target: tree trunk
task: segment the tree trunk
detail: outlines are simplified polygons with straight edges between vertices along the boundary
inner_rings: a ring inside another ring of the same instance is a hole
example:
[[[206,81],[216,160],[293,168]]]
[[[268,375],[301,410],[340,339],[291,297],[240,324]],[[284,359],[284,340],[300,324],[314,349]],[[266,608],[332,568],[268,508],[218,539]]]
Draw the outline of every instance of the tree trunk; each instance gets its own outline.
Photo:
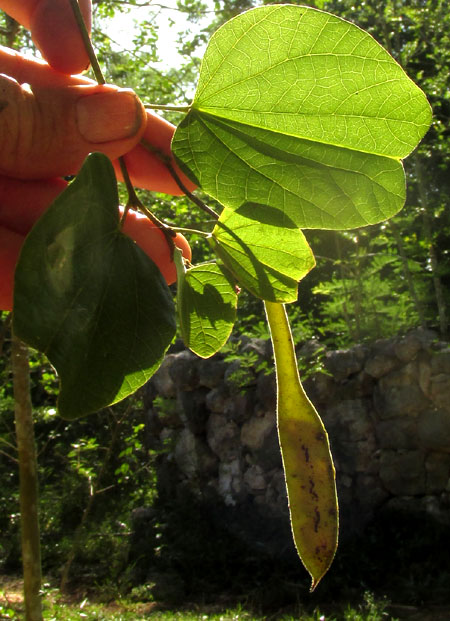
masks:
[[[40,538],[38,514],[38,487],[37,464],[30,392],[30,384],[28,351],[27,346],[13,334],[12,339],[12,360],[15,407],[15,422],[19,464],[19,480],[22,557],[24,584],[25,616],[26,621],[42,621],[41,586],[41,571]]]

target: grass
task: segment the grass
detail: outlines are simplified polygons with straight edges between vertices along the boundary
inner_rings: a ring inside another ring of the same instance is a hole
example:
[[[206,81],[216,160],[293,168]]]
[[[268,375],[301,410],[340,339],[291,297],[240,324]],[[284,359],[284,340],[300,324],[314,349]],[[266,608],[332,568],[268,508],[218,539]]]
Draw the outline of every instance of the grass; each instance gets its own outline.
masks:
[[[295,614],[282,612],[261,616],[238,605],[231,609],[221,608],[219,604],[212,606],[201,605],[181,606],[179,610],[166,610],[163,605],[156,602],[135,602],[124,599],[119,599],[106,603],[92,600],[99,594],[94,594],[91,599],[82,595],[73,595],[69,598],[62,595],[58,590],[46,584],[43,596],[43,616],[46,621],[95,621],[137,621],[141,619],[150,619],[154,621],[386,621],[395,619],[386,612],[386,601],[375,599],[371,593],[365,592],[363,601],[358,605],[338,606],[339,610],[323,612],[318,609],[308,612],[297,610]],[[0,582],[0,620],[24,621],[24,611],[21,581],[2,578]]]

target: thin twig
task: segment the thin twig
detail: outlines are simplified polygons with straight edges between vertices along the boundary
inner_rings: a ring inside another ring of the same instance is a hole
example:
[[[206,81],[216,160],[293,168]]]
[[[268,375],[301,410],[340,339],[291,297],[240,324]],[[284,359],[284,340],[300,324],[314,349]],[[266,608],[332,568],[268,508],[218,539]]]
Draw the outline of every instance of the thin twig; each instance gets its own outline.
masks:
[[[177,236],[174,230],[169,226],[156,217],[139,199],[131,182],[124,158],[120,156],[119,162],[128,194],[128,202],[125,208],[124,214],[121,220],[121,227],[125,220],[127,211],[130,207],[139,210],[151,220],[163,233],[169,246],[171,254],[174,252],[174,243],[173,238]]]
[[[147,151],[153,154],[156,154],[163,162],[166,166],[182,192],[195,204],[216,220],[219,220],[219,215],[211,208],[194,194],[190,192],[182,181],[171,161],[171,159],[164,153],[160,150],[156,148],[143,138],[140,143]]]
[[[11,455],[4,451],[0,449],[0,454],[3,455],[11,460],[15,463],[18,464],[19,462],[19,460],[15,458]]]
[[[98,84],[105,84],[106,82],[96,56],[86,25],[77,0],[69,0],[79,29],[80,34],[82,37],[85,48],[89,58],[90,63]]]
[[[119,163],[124,181],[128,194],[128,198],[127,207],[140,208],[142,204],[136,193],[133,185],[130,178],[124,157],[120,155],[119,159]]]
[[[10,442],[9,442],[3,438],[0,438],[0,443],[1,443],[7,446],[12,449],[16,452],[18,451],[17,445],[15,445]]]
[[[163,104],[152,104],[144,103],[144,107],[148,110],[159,110],[172,111],[184,113],[188,113],[192,106],[178,106]]]
[[[184,232],[194,234],[196,234],[203,237],[208,237],[212,234],[211,233],[197,229],[188,228],[184,227],[172,226],[172,230],[176,232]]]

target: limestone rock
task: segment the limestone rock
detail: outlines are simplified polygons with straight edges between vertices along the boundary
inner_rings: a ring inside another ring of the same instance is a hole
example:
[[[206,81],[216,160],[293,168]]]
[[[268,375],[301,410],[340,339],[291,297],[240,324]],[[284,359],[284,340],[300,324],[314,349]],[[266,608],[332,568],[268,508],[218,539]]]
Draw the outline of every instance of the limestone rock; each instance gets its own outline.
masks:
[[[247,469],[244,475],[244,481],[249,488],[253,491],[257,492],[261,492],[266,489],[267,485],[262,469],[257,465],[253,465]]]
[[[387,449],[382,451],[380,462],[380,479],[387,491],[396,495],[405,495],[412,496],[424,494],[426,490],[426,482],[424,460],[424,455],[420,450],[404,451],[399,451]]]
[[[431,380],[430,397],[436,407],[446,409],[450,413],[450,375],[442,373],[431,376]]]
[[[364,347],[360,346],[345,350],[339,350],[325,353],[324,367],[334,376],[335,380],[340,381],[347,378],[352,375],[360,372],[363,368],[367,353]]]
[[[183,390],[187,391],[195,389],[198,384],[198,363],[199,359],[190,351],[187,350],[173,355],[174,357],[169,368],[169,374],[175,385],[178,390]]]
[[[385,420],[396,417],[407,416],[417,417],[422,410],[429,403],[428,400],[422,392],[419,383],[419,365],[416,360],[381,378],[374,392],[374,400],[376,409],[381,419]]]
[[[391,355],[381,353],[373,356],[368,359],[365,365],[364,369],[366,373],[377,379],[382,377],[398,367],[400,363],[397,358]]]
[[[450,350],[443,350],[445,351],[438,352],[433,355],[431,359],[431,374],[436,375],[443,373],[450,376]]]
[[[177,398],[178,409],[181,417],[185,424],[193,433],[198,434],[203,433],[208,417],[208,411],[206,407],[206,395],[204,390],[200,389],[195,391],[178,391]]]
[[[408,362],[411,360],[415,359],[418,353],[422,347],[422,343],[418,335],[414,333],[410,333],[410,334],[399,340],[394,346],[394,351],[397,357],[403,362]]]
[[[256,392],[255,396],[257,400],[262,406],[265,411],[272,410],[274,413],[276,409],[276,378],[274,372],[267,374],[260,372],[257,379]]]
[[[227,505],[235,505],[242,491],[242,486],[243,482],[242,477],[242,465],[240,459],[236,459],[228,463],[220,463],[219,467],[218,486],[218,490],[226,506]]]
[[[240,455],[241,451],[239,440],[240,435],[239,428],[236,423],[227,419],[224,415],[212,414],[209,419],[207,425],[207,437],[208,443],[211,449],[219,458],[223,462],[229,462],[236,459]]]
[[[425,448],[439,450],[446,452],[450,452],[450,412],[443,410],[428,409],[421,413],[418,419],[418,438],[421,445]]]
[[[448,454],[437,452],[431,452],[426,458],[425,462],[426,478],[426,492],[429,494],[441,493],[446,488],[449,482],[450,472],[450,454]]]
[[[188,429],[186,428],[180,434],[177,441],[174,454],[177,465],[183,474],[188,478],[195,476],[207,477],[214,473],[217,469],[218,461],[209,448],[209,447]]]
[[[387,421],[383,420],[379,421],[377,428],[377,436],[379,444],[381,448],[402,449],[415,449],[419,447],[419,441],[417,433],[417,420],[409,417],[407,418],[393,418]]]
[[[170,369],[176,357],[174,354],[168,354],[164,359],[161,365],[151,379],[151,382],[157,394],[160,396],[168,398],[176,396],[176,386],[170,374]]]
[[[274,412],[267,412],[263,417],[253,417],[242,426],[240,438],[242,445],[248,447],[252,452],[262,448],[266,439],[276,427],[276,418]]]
[[[211,358],[209,359],[199,361],[198,370],[198,379],[199,385],[212,389],[220,385],[227,367],[226,363],[222,359]]]

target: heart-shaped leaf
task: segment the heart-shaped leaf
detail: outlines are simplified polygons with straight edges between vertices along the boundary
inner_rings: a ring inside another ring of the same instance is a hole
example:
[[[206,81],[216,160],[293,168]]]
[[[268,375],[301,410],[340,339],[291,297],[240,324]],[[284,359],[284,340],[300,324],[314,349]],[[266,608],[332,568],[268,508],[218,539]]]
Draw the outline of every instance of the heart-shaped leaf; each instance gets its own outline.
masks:
[[[175,312],[171,294],[157,267],[132,240],[120,232],[117,187],[114,171],[108,159],[100,154],[92,154],[87,160],[76,179],[52,205],[35,225],[25,241],[15,274],[14,329],[19,337],[33,347],[45,353],[58,372],[61,383],[58,405],[61,416],[70,419],[92,412],[123,399],[145,383],[158,367],[175,333]]]
[[[224,209],[210,239],[212,246],[226,265],[234,274],[241,285],[245,287],[257,297],[267,300],[281,302],[291,302],[297,300],[297,284],[315,265],[313,254],[302,232],[296,225],[283,211],[266,206],[257,205],[248,203],[235,210]]]
[[[185,345],[202,358],[208,358],[217,352],[227,341],[232,330],[236,317],[237,295],[234,283],[224,269],[215,263],[207,263],[192,268],[186,271],[178,289],[178,308],[182,335]]]
[[[401,67],[371,36],[347,21],[318,10],[294,5],[277,5],[255,8],[227,22],[212,37],[203,60],[199,82],[191,110],[177,130],[173,142],[173,150],[182,168],[206,191],[226,206],[235,209],[247,201],[282,209],[301,228],[345,229],[375,223],[394,215],[404,205],[405,181],[400,159],[408,155],[424,134],[430,124],[431,111],[423,93],[406,75]]]

